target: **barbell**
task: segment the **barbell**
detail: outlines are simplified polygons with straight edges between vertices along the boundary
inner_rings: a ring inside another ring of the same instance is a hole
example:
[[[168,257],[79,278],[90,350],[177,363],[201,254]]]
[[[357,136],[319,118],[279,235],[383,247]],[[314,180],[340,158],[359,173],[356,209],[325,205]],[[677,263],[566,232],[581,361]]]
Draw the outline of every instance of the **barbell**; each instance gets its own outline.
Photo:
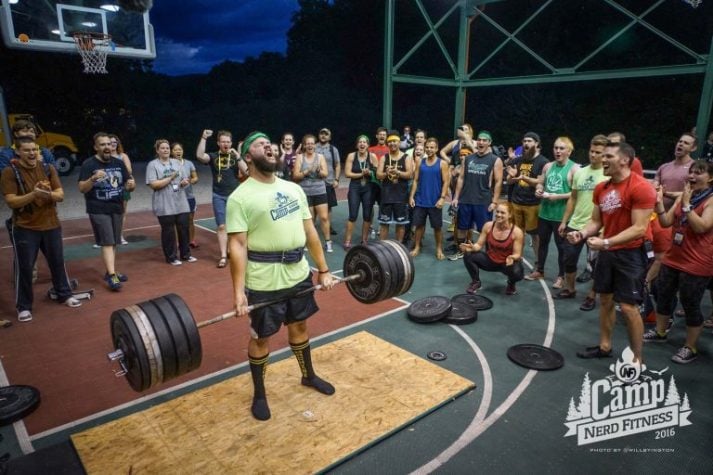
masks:
[[[107,355],[109,360],[118,362],[121,369],[114,373],[119,377],[125,376],[132,389],[141,392],[194,370],[200,366],[202,359],[202,346],[199,332],[200,328],[236,317],[235,309],[211,319],[197,323],[189,307],[181,297],[175,294],[168,294],[114,311],[109,319],[114,350]],[[352,247],[346,254],[343,265],[344,277],[337,282],[345,282],[351,295],[361,303],[370,304],[400,295],[408,291],[414,280],[413,260],[405,247],[399,241],[385,240]],[[316,285],[307,289],[276,299],[251,305],[247,308],[250,311],[319,290],[322,285]]]

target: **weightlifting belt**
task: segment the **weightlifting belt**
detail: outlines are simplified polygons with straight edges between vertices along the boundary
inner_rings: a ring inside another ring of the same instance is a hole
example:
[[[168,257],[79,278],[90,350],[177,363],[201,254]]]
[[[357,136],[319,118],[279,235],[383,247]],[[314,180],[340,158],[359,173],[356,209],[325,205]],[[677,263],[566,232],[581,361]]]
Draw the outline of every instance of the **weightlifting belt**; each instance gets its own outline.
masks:
[[[295,249],[284,251],[262,252],[248,250],[247,256],[249,261],[265,263],[283,263],[288,264],[297,263],[301,261],[304,255],[304,248],[300,247]]]

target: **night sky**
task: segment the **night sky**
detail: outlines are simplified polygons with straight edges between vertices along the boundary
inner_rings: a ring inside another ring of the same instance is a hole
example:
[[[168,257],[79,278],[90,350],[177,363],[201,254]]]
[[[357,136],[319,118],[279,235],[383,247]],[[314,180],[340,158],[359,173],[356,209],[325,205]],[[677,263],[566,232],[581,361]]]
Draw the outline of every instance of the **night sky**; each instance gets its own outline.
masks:
[[[151,22],[154,27],[157,52],[154,68],[157,72],[172,75],[207,73],[213,66],[226,60],[241,61],[250,56],[256,57],[264,51],[285,53],[286,47],[286,34],[291,24],[292,15],[298,8],[298,0],[155,0],[154,6],[149,13]]]

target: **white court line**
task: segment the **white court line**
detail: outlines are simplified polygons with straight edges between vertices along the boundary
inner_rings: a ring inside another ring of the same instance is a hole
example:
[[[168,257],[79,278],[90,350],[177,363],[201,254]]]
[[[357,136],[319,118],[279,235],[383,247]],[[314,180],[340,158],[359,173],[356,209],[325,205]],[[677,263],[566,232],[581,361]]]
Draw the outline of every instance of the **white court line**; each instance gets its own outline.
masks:
[[[485,406],[485,402],[487,386],[486,371],[484,366],[484,393],[480,408],[469,425],[457,440],[433,459],[410,473],[420,475],[429,474],[440,468],[472,442],[502,417],[522,395],[538,372],[534,370],[529,370],[521,381],[505,400],[486,419],[481,419],[483,415],[482,410]],[[548,307],[548,324],[543,346],[549,347],[554,337],[556,315],[553,299],[544,279],[540,279],[540,284],[544,290]],[[483,364],[483,360],[488,361],[483,357],[482,359],[477,349],[478,360]],[[532,265],[523,258],[523,262],[532,270]],[[464,332],[459,332],[463,336]]]
[[[82,239],[91,237],[95,237],[93,233],[91,234],[85,234],[67,237],[63,237],[63,241],[69,241],[78,239]],[[124,229],[128,232],[159,227],[159,224],[151,225]],[[8,249],[12,248],[12,245],[1,246],[0,249]]]
[[[246,361],[194,379],[158,392],[114,407],[45,431],[29,437],[28,441],[35,441],[95,420],[102,417],[107,416],[122,410],[131,408],[142,403],[151,401],[155,399],[171,393],[217,377],[229,372],[242,368],[248,365]],[[319,341],[337,334],[357,327],[387,316],[404,309],[410,304],[400,299],[394,299],[404,304],[392,310],[376,315],[372,317],[332,331],[310,339],[310,341]],[[278,355],[292,350],[288,346],[270,354],[272,355]]]
[[[199,224],[196,222],[199,221],[213,219],[214,221],[214,218],[202,218],[198,220],[194,220],[194,227],[196,227],[210,232],[214,234],[217,234],[217,231]]]

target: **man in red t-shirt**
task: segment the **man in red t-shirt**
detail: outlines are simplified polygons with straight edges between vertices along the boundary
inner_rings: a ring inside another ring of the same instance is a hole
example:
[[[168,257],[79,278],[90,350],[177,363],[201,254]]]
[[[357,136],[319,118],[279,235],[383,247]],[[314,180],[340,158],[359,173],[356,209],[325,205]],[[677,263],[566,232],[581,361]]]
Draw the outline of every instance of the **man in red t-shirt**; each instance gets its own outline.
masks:
[[[573,245],[586,238],[589,248],[600,251],[594,273],[594,291],[600,294],[600,345],[587,348],[576,355],[581,358],[602,358],[612,356],[611,338],[616,318],[614,301],[619,303],[626,322],[630,348],[637,362],[642,363],[643,324],[638,307],[643,298],[647,259],[643,246],[649,219],[656,202],[656,193],[652,185],[642,177],[631,172],[630,164],[635,152],[631,146],[623,142],[618,144],[608,144],[603,155],[604,176],[611,176],[611,181],[599,183],[595,188],[593,197],[594,205],[591,220],[582,230],[569,232],[567,238]],[[603,226],[605,232],[601,238],[597,235]]]

